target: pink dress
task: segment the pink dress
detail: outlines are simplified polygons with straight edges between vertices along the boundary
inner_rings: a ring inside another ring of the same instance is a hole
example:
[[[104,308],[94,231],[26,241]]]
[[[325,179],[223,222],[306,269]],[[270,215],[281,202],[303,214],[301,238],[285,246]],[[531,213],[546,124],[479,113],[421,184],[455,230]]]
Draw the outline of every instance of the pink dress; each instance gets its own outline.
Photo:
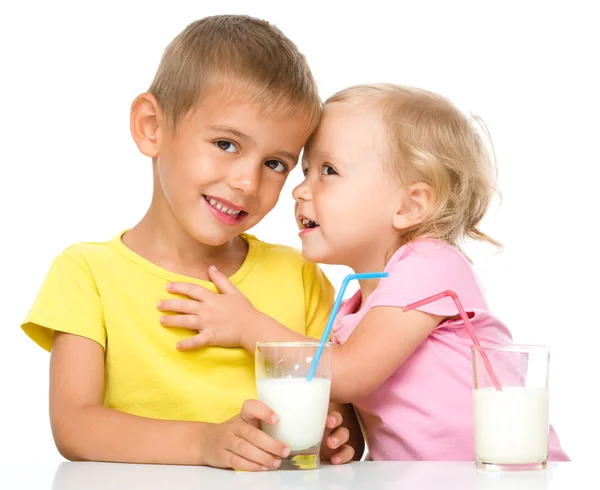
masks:
[[[462,319],[442,322],[404,363],[380,386],[367,396],[354,402],[365,424],[370,454],[373,460],[475,460],[474,445],[471,348],[472,343]],[[512,337],[507,327],[490,313],[481,288],[468,261],[458,250],[442,242],[433,240],[420,240],[400,248],[392,257],[384,270],[390,275],[381,282],[360,311],[361,297],[360,290],[343,304],[333,326],[333,342],[343,344],[369,309],[378,306],[401,307],[449,289],[456,293],[469,317],[482,344],[511,344]],[[452,318],[459,313],[449,297],[419,308],[423,312]],[[555,431],[550,426],[549,459],[556,461],[570,461],[562,449]],[[380,328],[394,328],[391,324]]]

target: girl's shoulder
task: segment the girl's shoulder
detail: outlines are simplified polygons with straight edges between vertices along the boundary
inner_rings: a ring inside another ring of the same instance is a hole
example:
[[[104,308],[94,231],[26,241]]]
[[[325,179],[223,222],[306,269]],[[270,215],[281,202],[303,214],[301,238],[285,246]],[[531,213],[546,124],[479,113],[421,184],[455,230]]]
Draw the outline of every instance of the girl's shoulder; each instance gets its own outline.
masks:
[[[420,239],[412,242],[401,247],[393,254],[386,267],[388,272],[403,262],[403,265],[414,264],[419,267],[430,268],[438,268],[442,266],[454,268],[458,267],[470,270],[471,267],[466,257],[455,247],[440,240],[428,239]]]

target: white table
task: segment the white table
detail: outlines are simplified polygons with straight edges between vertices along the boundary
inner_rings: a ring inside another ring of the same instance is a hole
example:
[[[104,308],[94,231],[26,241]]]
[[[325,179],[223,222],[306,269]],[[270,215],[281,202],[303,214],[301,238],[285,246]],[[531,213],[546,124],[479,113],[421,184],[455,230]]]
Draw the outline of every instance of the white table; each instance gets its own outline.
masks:
[[[533,472],[491,473],[476,470],[473,463],[457,462],[362,462],[339,466],[323,466],[320,470],[306,471],[277,471],[261,473],[244,473],[201,467],[115,464],[111,463],[65,463],[55,466],[47,466],[34,464],[0,465],[0,490],[22,489],[59,490],[198,490],[205,489],[220,490],[237,489],[241,490],[298,489],[320,489],[339,490],[344,489],[377,490],[381,489],[408,490],[518,490],[577,489],[598,488],[596,479],[583,474],[583,468],[574,463],[551,463],[547,470]]]

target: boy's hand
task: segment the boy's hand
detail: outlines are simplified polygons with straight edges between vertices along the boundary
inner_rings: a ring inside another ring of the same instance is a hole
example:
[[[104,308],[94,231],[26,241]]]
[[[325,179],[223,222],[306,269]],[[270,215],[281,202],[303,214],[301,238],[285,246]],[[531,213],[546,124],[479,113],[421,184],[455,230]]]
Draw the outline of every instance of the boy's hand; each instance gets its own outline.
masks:
[[[172,293],[183,295],[189,299],[173,299],[161,300],[157,306],[160,311],[177,313],[174,315],[164,315],[161,319],[161,324],[166,327],[184,328],[197,331],[198,334],[177,344],[178,350],[191,350],[206,346],[241,347],[241,333],[244,325],[259,313],[245,296],[230,282],[228,278],[214,267],[210,267],[208,276],[221,292],[221,294],[210,291],[198,285],[187,283],[171,283],[167,285],[167,290]]]
[[[202,459],[204,465],[221,468],[229,468],[248,471],[262,471],[278,468],[281,464],[281,459],[289,455],[290,449],[284,444],[275,440],[260,429],[260,420],[272,424],[277,423],[277,416],[268,406],[256,400],[247,400],[244,405],[240,414],[225,422],[213,425],[203,438],[204,453]]]
[[[355,453],[354,449],[348,444],[350,434],[347,428],[341,426],[343,421],[342,416],[339,412],[333,411],[328,416],[324,435],[321,447],[321,459],[330,461],[334,464],[343,464],[351,461]]]

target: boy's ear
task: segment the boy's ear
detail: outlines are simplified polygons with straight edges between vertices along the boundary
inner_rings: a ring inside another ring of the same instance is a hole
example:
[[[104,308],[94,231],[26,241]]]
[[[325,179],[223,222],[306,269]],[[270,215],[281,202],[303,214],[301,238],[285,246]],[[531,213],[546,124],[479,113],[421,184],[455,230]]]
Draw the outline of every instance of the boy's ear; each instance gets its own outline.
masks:
[[[419,183],[408,187],[404,190],[402,198],[394,213],[393,220],[393,225],[396,230],[405,230],[423,222],[429,214],[434,203],[434,197],[433,192],[429,186],[423,183]]]
[[[158,102],[152,94],[148,93],[143,93],[134,100],[131,107],[130,118],[130,129],[134,140],[141,153],[148,157],[155,158],[158,154],[159,132],[162,115]]]

